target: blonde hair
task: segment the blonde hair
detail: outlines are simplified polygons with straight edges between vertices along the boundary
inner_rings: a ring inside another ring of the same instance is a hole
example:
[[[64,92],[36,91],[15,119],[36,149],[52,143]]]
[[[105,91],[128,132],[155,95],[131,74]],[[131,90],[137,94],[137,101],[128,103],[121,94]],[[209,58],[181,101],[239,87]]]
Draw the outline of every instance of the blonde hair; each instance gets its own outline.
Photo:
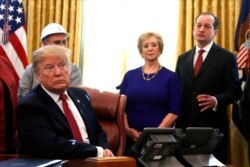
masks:
[[[61,58],[66,60],[67,66],[69,66],[69,58],[71,54],[71,51],[67,48],[62,46],[56,45],[47,45],[40,48],[33,52],[32,63],[32,67],[35,73],[37,73],[39,69],[39,65],[45,58],[52,57],[56,57]]]
[[[155,37],[157,40],[161,54],[163,51],[164,45],[161,35],[157,33],[153,32],[146,32],[142,34],[141,34],[138,39],[137,46],[137,47],[139,51],[139,53],[142,53],[142,44],[144,40],[149,38],[151,37]]]

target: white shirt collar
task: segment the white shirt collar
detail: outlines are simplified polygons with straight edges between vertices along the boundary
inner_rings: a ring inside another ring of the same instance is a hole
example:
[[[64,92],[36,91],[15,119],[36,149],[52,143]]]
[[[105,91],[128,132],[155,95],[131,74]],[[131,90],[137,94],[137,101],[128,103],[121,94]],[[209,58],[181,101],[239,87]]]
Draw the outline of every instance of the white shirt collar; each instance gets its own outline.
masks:
[[[60,95],[49,91],[42,85],[41,86],[48,95],[56,102],[58,102]],[[68,98],[68,94],[66,90],[64,93]]]
[[[201,49],[205,50],[206,53],[208,53],[211,48],[213,44],[213,41],[210,42],[210,43],[203,48]],[[201,48],[196,45],[196,52],[195,50],[196,54]]]

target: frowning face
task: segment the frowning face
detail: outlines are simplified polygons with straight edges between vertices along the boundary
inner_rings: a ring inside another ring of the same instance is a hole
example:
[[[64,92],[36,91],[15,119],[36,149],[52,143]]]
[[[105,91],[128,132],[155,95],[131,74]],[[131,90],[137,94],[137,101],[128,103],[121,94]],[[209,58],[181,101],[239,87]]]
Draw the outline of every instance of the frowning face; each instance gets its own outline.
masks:
[[[44,87],[49,91],[59,94],[63,93],[67,88],[69,83],[69,75],[70,71],[67,59],[65,56],[65,58],[52,55],[51,55],[47,57],[46,57],[40,62],[36,76],[37,78]]]

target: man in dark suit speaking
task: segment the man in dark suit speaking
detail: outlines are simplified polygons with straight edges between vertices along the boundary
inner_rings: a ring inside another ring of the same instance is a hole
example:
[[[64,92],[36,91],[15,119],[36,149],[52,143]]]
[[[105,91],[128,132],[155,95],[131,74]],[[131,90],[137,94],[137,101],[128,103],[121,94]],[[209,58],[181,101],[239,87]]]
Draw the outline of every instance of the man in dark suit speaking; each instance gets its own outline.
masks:
[[[177,120],[176,127],[180,127],[184,129],[187,127],[208,127],[219,128],[224,135],[223,140],[215,150],[214,155],[221,161],[225,163],[227,151],[228,137],[228,126],[227,108],[230,103],[232,103],[240,98],[241,92],[236,61],[234,55],[228,51],[215,44],[213,41],[218,32],[219,21],[212,13],[203,13],[196,18],[193,33],[194,38],[196,41],[196,46],[185,53],[179,56],[177,63],[176,70],[181,82],[182,105],[181,108],[182,113]]]
[[[70,50],[62,46],[52,45],[47,45],[36,50],[33,55],[33,65],[32,67],[40,84],[27,94],[19,103],[17,111],[17,123],[18,129],[19,149],[21,154],[29,154],[43,158],[55,158],[64,159],[77,158],[113,156],[113,154],[108,148],[108,143],[106,135],[98,123],[95,113],[93,111],[88,94],[83,89],[75,88],[68,88],[70,72],[69,63]]]

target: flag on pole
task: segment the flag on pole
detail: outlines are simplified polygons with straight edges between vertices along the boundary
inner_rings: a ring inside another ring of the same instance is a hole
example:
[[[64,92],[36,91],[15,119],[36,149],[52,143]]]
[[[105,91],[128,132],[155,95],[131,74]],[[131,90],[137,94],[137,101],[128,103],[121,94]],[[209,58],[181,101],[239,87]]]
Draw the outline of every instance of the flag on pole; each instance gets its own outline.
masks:
[[[250,0],[243,0],[237,26],[236,28],[235,39],[235,50],[238,51],[237,60],[239,70],[240,69],[250,68]],[[239,47],[240,45],[240,49]]]
[[[239,46],[241,46],[245,41],[245,34],[250,27],[250,0],[242,0],[242,2],[240,14],[238,20],[238,21],[236,29],[234,42],[235,44],[235,50],[238,51],[239,51]]]
[[[0,59],[2,55],[3,56],[7,58],[13,66],[14,70],[15,69],[14,73],[17,75],[15,77],[18,81],[28,63],[27,56],[26,30],[26,26],[23,7],[22,0],[0,0]]]

